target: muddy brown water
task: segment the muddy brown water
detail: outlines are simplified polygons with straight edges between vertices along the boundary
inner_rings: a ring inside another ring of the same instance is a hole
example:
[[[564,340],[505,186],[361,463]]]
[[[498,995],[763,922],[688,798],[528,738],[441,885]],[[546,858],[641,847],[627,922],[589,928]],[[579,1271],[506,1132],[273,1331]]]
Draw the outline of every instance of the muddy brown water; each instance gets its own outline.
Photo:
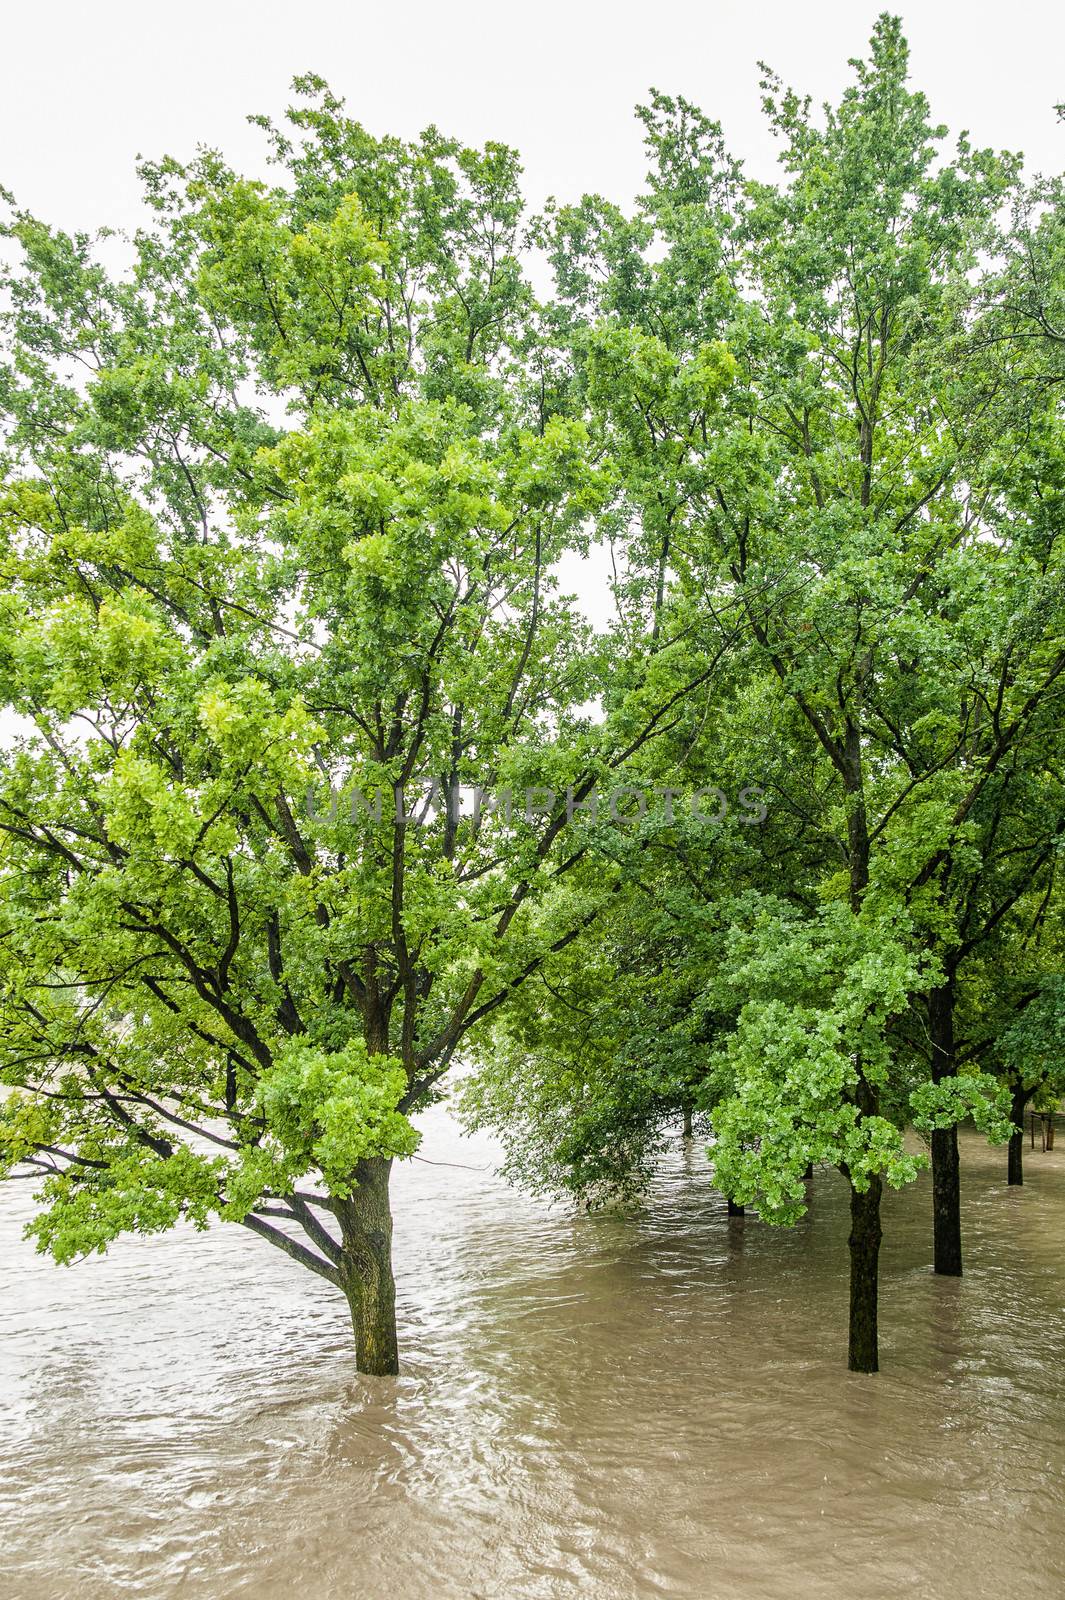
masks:
[[[699,1159],[678,1146],[662,1166],[650,1209],[638,1219],[571,1215],[515,1193],[494,1176],[488,1142],[461,1140],[442,1108],[425,1118],[424,1156],[485,1170],[406,1163],[395,1179],[403,1375],[396,1381],[355,1376],[344,1304],[324,1285],[236,1227],[119,1243],[108,1256],[65,1271],[35,1257],[18,1235],[31,1205],[21,1185],[0,1190],[0,1594],[5,1600],[114,1597],[375,1600],[702,1597],[712,1600],[876,1600],[910,1593],[937,1600],[1065,1595],[1065,1149],[1027,1155],[1024,1190],[1005,1189],[1005,1153],[963,1136],[967,1278],[937,1281],[930,1272],[927,1181],[885,1201],[880,1377],[849,1376],[844,1369],[846,1199],[838,1177],[818,1175],[811,1215],[793,1232],[727,1220]]]

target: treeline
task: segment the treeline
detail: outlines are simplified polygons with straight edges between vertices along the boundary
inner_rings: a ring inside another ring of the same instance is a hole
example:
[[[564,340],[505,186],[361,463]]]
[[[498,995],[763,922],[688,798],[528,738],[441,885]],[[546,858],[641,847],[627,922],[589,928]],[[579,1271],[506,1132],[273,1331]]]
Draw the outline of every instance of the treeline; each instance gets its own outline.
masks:
[[[1064,830],[1065,222],[1059,178],[1025,178],[1019,158],[949,141],[909,82],[900,23],[885,15],[838,106],[819,112],[765,70],[762,105],[782,154],[777,183],[751,181],[698,107],[659,93],[641,111],[649,176],[630,212],[594,195],[526,217],[513,151],[469,149],[431,129],[415,143],[371,137],[312,76],[281,128],[262,119],[278,182],[248,181],[212,152],[142,167],[149,216],[124,275],[104,272],[90,240],[49,228],[10,203],[3,317],[0,681],[19,722],[0,776],[0,1159],[40,1191],[32,1233],[60,1262],[103,1248],[122,1231],[233,1220],[284,1251],[346,1294],[361,1371],[397,1370],[388,1177],[456,1058],[473,1062],[465,1114],[500,1133],[517,1180],[592,1203],[637,1194],[679,1126],[697,1131],[729,1203],[785,1225],[802,1215],[812,1170],[837,1167],[851,1186],[849,1366],[875,1371],[881,1193],[919,1172],[913,1128],[930,1148],[934,1270],[962,1272],[957,1124],[968,1118],[1008,1150],[1008,1181],[1020,1182],[1023,1109],[1064,1089],[1061,852]],[[594,549],[609,578],[613,623],[596,632],[559,585],[559,563]],[[552,294],[537,298],[526,274],[532,249],[551,265]],[[465,804],[484,793],[524,795],[523,807]]]

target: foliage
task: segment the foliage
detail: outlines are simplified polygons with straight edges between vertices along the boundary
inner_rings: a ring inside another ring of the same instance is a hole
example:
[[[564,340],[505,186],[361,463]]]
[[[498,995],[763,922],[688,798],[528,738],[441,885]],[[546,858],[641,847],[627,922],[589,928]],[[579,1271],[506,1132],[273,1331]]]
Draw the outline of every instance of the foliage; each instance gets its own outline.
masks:
[[[700,1102],[713,1121],[715,1182],[772,1221],[792,1221],[803,1210],[807,1163],[837,1164],[861,1191],[871,1174],[906,1182],[920,1165],[902,1146],[908,1122],[929,1133],[970,1114],[997,1140],[1009,1131],[994,1042],[1003,1023],[978,998],[986,963],[1047,919],[1061,822],[1058,700],[1065,645],[1058,482],[1063,446],[1053,387],[1036,351],[1015,336],[1023,241],[999,232],[1004,202],[1029,219],[1014,157],[976,149],[963,137],[948,157],[924,97],[907,86],[907,49],[897,20],[883,17],[842,101],[822,115],[765,69],[762,105],[781,147],[782,181],[751,183],[726,151],[720,128],[689,103],[658,94],[642,112],[651,172],[632,219],[598,198],[550,214],[543,229],[593,434],[617,463],[627,515],[610,530],[624,566],[619,598],[629,622],[703,641],[727,628],[742,688],[716,677],[703,722],[680,721],[685,760],[728,767],[728,740],[741,732],[748,775],[766,788],[770,818],[737,853],[687,839],[659,856],[652,903],[674,897],[673,940],[687,952],[690,1013],[715,1018],[702,1049]],[[516,1094],[497,1121],[510,1141],[523,1112],[551,1147],[543,1169],[570,1188],[585,1181],[587,1153],[572,1154],[573,1128],[593,1125],[596,1095],[608,1123],[616,1078],[630,1083],[623,1050],[606,1086],[582,1076],[579,1123],[560,1125],[575,1098],[562,1066],[542,1076],[568,1044],[529,1032],[511,1056],[511,1077],[555,1085],[554,1117]],[[672,1050],[666,942],[627,1033],[644,1044],[637,1081],[648,1083]],[[636,909],[590,1030],[608,1038],[617,973],[641,958],[645,915]],[[957,1010],[960,1046],[947,1060],[929,1039],[927,1006],[946,993]],[[1037,283],[1053,281],[1056,222],[1038,221]],[[643,1103],[648,1124],[631,1176],[676,1105]],[[1044,343],[1052,345],[1052,302],[1030,285],[1024,305],[1045,310]],[[728,935],[707,952],[700,932],[714,917]],[[668,739],[648,753],[661,772],[673,749]]]
[[[565,811],[528,817],[462,807],[468,787],[588,782],[654,731],[652,690],[617,734],[577,711],[599,681],[600,653],[552,574],[609,490],[554,367],[550,337],[517,260],[521,208],[516,157],[500,145],[474,151],[431,130],[414,143],[370,137],[317,78],[301,79],[287,131],[264,122],[279,182],[245,180],[213,152],[143,167],[152,224],[134,238],[128,272],[110,277],[92,246],[14,210],[4,230],[13,255],[5,280],[0,668],[5,703],[22,720],[0,777],[0,1074],[14,1092],[5,1109],[4,1166],[46,1176],[37,1241],[65,1260],[121,1232],[216,1216],[243,1222],[331,1280],[347,1271],[356,1191],[372,1164],[410,1155],[418,1140],[408,1116],[427,1101],[462,1040],[593,916],[603,886],[543,899],[566,870]]]

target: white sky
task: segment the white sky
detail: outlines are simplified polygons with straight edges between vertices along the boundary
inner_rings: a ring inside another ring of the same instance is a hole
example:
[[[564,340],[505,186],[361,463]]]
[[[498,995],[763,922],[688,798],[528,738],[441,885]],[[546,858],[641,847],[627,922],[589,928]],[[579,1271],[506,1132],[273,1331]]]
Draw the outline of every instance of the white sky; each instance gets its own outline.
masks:
[[[138,219],[135,155],[184,154],[203,141],[253,165],[261,136],[243,122],[248,111],[281,112],[291,76],[306,69],[322,73],[371,131],[412,135],[431,122],[471,143],[494,137],[521,149],[531,201],[597,189],[624,202],[638,186],[643,169],[638,129],[630,111],[651,85],[689,97],[722,122],[731,146],[757,172],[766,173],[774,153],[760,123],[756,63],[760,57],[817,101],[835,97],[849,76],[846,59],[863,52],[877,7],[833,0],[709,0],[705,3],[549,0],[525,7],[501,0],[374,0],[188,0],[166,7],[138,0],[7,0],[0,27],[0,179],[22,204],[64,227],[128,226]],[[1033,169],[1061,168],[1065,135],[1052,106],[1065,98],[1065,25],[1061,8],[1034,0],[911,0],[901,6],[912,47],[914,81],[930,95],[935,116],[984,144],[1024,150]]]

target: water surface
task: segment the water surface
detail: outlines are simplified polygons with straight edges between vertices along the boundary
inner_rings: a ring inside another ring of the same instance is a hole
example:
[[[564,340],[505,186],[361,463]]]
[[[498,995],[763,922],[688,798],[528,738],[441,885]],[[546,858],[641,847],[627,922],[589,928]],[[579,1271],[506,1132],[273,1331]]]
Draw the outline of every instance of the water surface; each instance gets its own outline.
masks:
[[[937,1281],[930,1272],[927,1181],[885,1201],[879,1377],[845,1373],[846,1193],[838,1176],[818,1175],[811,1215],[792,1232],[727,1220],[699,1155],[678,1146],[662,1168],[649,1211],[635,1220],[554,1210],[510,1190],[491,1172],[496,1153],[486,1140],[461,1140],[442,1108],[425,1118],[424,1157],[399,1169],[395,1185],[403,1375],[396,1381],[355,1376],[345,1304],[329,1287],[236,1227],[118,1243],[108,1257],[60,1270],[18,1241],[30,1204],[23,1185],[0,1187],[0,1595],[3,1600],[99,1600],[138,1594],[154,1600],[341,1600],[705,1597],[709,1600],[891,1600],[909,1592],[934,1600],[1059,1596],[1065,1592],[1065,1153],[1028,1154],[1025,1189],[1005,1189],[1005,1154],[963,1137],[967,1278]]]

